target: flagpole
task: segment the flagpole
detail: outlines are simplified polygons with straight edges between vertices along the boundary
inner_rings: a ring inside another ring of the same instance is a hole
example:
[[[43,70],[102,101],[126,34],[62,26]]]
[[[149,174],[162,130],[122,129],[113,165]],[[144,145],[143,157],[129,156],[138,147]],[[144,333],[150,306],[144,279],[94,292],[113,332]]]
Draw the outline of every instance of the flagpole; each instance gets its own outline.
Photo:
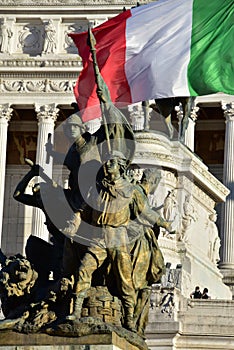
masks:
[[[100,103],[101,110],[104,127],[106,135],[108,151],[111,155],[111,147],[110,143],[109,132],[106,119],[105,112],[104,104],[107,103],[102,92],[103,92],[103,90],[101,86],[102,79],[100,79],[100,77],[101,73],[100,73],[96,57],[96,47],[95,49],[96,42],[95,38],[93,34],[90,26],[89,25],[88,32],[88,40],[87,42],[89,46],[93,61],[93,65],[95,76],[95,81],[97,85],[97,95],[99,99]]]

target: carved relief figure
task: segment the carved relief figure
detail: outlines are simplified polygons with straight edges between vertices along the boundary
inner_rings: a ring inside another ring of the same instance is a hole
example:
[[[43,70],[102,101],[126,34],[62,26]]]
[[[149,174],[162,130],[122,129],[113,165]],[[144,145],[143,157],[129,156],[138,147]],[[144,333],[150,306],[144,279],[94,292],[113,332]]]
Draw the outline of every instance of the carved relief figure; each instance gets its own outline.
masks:
[[[10,28],[9,28],[5,22],[5,20],[2,21],[0,28],[0,52],[3,53],[9,53],[9,46],[10,40],[13,34],[13,33]]]
[[[216,224],[217,216],[216,212],[213,212],[213,213],[209,215],[209,218],[207,224],[207,231],[209,244],[208,247],[208,256],[212,262],[216,264],[220,259],[219,253],[220,245],[220,239],[218,233],[218,229]]]
[[[172,222],[172,229],[176,231],[178,231],[178,229],[181,223],[181,215],[180,215],[178,202],[176,198],[177,194],[175,189],[174,189],[170,191],[169,191],[164,201],[163,210],[163,215],[166,221],[168,221]],[[170,238],[173,236],[169,236]]]
[[[54,26],[53,22],[50,18],[47,25],[45,25],[45,31],[43,53],[49,54],[50,53],[54,53],[56,48],[56,40],[55,42],[56,36],[56,30]]]
[[[188,231],[190,227],[193,223],[197,221],[197,212],[194,206],[192,196],[188,194],[187,196],[186,194],[185,200],[183,206],[183,210],[184,212],[182,218],[182,227],[180,240],[187,241],[188,239]]]

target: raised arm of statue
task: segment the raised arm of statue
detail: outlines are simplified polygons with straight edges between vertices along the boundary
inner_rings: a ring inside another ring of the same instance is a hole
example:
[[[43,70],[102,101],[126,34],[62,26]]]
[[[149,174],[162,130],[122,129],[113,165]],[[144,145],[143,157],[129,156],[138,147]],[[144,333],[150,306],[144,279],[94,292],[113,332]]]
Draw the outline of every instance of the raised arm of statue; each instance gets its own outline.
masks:
[[[29,183],[35,176],[39,176],[40,166],[38,165],[33,165],[30,170],[23,178],[19,183],[16,188],[13,195],[14,199],[15,199],[21,203],[35,207],[40,207],[40,204],[36,196],[34,195],[26,194],[25,191]]]

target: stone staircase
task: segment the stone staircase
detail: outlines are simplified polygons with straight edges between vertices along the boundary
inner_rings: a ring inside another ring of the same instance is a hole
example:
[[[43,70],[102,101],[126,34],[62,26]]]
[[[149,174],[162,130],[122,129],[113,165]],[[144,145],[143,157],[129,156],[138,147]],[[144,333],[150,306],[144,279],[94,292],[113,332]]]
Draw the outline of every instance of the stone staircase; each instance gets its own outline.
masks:
[[[146,333],[149,349],[154,350],[158,349],[163,350],[234,350],[234,300],[222,300],[218,299],[200,300],[193,300],[182,297],[179,291],[174,290],[173,310],[171,314],[163,310],[164,306],[159,304],[152,307],[149,316],[149,322]]]

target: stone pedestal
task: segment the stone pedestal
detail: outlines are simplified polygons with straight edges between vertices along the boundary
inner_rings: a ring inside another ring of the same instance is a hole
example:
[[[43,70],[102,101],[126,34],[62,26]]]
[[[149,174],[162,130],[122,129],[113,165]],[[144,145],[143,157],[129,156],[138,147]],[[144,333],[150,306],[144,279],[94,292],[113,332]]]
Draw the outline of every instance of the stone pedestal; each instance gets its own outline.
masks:
[[[80,350],[139,350],[139,348],[130,344],[124,339],[120,337],[114,332],[106,334],[94,334],[81,337],[65,337],[51,336],[44,334],[23,334],[10,331],[0,331],[0,349],[3,350],[75,350],[73,349]]]
[[[172,269],[181,266],[181,275],[179,285],[180,291],[184,297],[188,297],[197,284],[202,289],[207,287],[212,298],[227,299],[231,299],[231,294],[230,290],[223,282],[223,277],[218,267],[220,242],[219,233],[215,221],[212,217],[216,215],[215,208],[217,203],[225,201],[226,196],[229,194],[229,190],[209,172],[208,168],[198,157],[179,141],[172,141],[167,137],[159,133],[143,133],[136,134],[137,142],[136,152],[134,162],[143,168],[156,168],[161,177],[159,184],[154,193],[152,193],[154,206],[166,220],[172,221],[176,234],[171,235],[166,231],[161,229],[158,241],[161,249],[163,253],[165,262],[170,264]]]

